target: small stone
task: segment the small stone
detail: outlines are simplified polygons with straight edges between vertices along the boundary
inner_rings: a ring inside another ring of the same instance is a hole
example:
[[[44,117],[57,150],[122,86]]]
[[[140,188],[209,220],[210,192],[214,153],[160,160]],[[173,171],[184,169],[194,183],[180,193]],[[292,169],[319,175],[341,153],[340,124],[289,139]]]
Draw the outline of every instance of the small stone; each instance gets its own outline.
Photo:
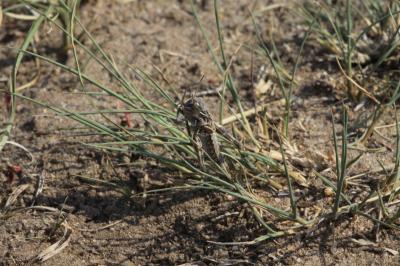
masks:
[[[327,186],[324,190],[324,195],[327,197],[333,197],[335,194],[334,190],[332,188],[328,187]]]

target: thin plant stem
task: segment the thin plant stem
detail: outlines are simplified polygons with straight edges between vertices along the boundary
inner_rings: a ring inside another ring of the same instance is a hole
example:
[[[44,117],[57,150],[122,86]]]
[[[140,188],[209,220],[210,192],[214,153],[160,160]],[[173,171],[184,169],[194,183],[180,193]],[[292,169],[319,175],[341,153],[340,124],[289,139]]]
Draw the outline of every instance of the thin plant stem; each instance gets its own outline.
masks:
[[[347,140],[348,120],[348,116],[347,109],[344,105],[342,112],[343,112],[342,119],[343,123],[342,138],[342,154],[340,162],[338,160],[337,137],[334,129],[334,133],[335,149],[336,156],[337,162],[336,160],[337,178],[338,178],[337,182],[337,186],[335,200],[333,208],[333,216],[336,220],[337,216],[337,211],[338,211],[341,199],[341,194],[344,188],[345,179],[346,175],[347,155]],[[338,171],[340,167],[340,173]],[[335,127],[333,123],[333,128]]]

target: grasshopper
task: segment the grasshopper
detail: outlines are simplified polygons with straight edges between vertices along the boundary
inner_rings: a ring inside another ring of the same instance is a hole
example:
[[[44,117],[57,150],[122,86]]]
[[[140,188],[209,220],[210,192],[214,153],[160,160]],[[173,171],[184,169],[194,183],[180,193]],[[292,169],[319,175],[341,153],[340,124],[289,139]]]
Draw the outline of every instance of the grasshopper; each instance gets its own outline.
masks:
[[[213,160],[224,167],[225,163],[224,157],[221,153],[220,144],[217,137],[218,133],[235,143],[236,146],[241,147],[240,143],[226,132],[223,128],[215,123],[204,102],[202,99],[197,97],[192,93],[191,97],[185,101],[183,96],[182,102],[178,108],[178,114],[182,113],[185,119],[186,126],[188,133],[192,140],[194,148],[195,148],[201,169],[204,169],[205,153]]]

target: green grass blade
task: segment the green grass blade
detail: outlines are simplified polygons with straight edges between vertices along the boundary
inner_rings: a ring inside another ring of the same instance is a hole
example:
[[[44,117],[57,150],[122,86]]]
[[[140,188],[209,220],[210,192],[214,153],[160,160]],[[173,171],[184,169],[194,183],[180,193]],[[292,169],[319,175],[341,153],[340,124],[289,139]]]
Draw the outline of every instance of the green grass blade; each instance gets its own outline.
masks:
[[[35,34],[39,29],[41,25],[49,14],[52,12],[54,6],[50,5],[45,12],[45,16],[41,16],[36,20],[33,23],[25,38],[17,55],[13,67],[11,75],[10,93],[11,99],[11,108],[8,120],[6,124],[5,129],[1,131],[0,138],[0,150],[1,152],[8,139],[11,133],[15,117],[16,103],[17,74],[20,66],[25,55],[22,51],[27,49],[29,45],[33,42]]]

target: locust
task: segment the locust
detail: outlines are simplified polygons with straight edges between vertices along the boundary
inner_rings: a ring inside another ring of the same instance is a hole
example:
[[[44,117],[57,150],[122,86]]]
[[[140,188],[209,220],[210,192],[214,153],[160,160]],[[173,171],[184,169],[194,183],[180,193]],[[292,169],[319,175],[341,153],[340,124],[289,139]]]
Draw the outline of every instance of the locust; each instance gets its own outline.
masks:
[[[227,133],[224,128],[216,124],[202,99],[197,97],[192,93],[191,97],[187,100],[182,102],[178,108],[178,113],[182,113],[185,119],[186,126],[189,136],[190,136],[199,161],[200,166],[204,171],[206,155],[217,163],[224,167],[226,167],[225,159],[221,152],[221,147],[217,137],[219,133],[234,143],[239,148],[241,148],[241,143],[232,136]]]

